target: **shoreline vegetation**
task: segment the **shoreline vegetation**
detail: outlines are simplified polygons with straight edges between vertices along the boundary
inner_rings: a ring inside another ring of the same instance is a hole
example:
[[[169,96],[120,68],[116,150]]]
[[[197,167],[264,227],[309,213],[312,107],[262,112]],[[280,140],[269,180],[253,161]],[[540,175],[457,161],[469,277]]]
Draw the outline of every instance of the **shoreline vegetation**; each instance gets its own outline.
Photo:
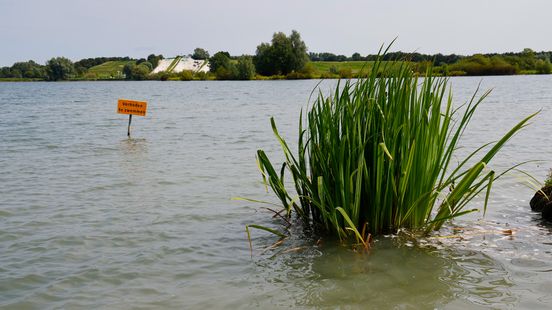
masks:
[[[434,77],[430,66],[422,79],[404,62],[384,61],[388,48],[374,63],[374,69],[369,76],[354,82],[349,80],[336,86],[334,91],[328,95],[320,93],[311,106],[300,113],[296,148],[290,146],[279,133],[274,118],[270,119],[273,132],[282,149],[283,165],[275,166],[263,150],[257,150],[257,161],[264,183],[281,202],[282,209],[273,211],[282,221],[284,232],[259,225],[246,225],[246,232],[251,243],[250,228],[265,230],[284,238],[289,234],[289,227],[296,224],[309,228],[317,235],[330,235],[368,249],[372,235],[394,234],[403,229],[416,234],[424,234],[438,230],[449,220],[476,211],[470,202],[480,195],[485,200],[478,204],[485,214],[493,183],[504,174],[520,165],[515,165],[504,171],[493,171],[491,161],[515,134],[528,125],[537,112],[522,119],[499,139],[475,148],[465,158],[458,158],[457,151],[463,135],[478,107],[491,91],[480,94],[477,88],[469,101],[458,107],[453,107],[450,87],[445,77]],[[394,73],[380,79],[378,72],[389,72]]]
[[[31,60],[0,68],[0,81],[78,81],[135,80],[185,81],[196,80],[251,80],[336,79],[365,78],[370,76],[376,61],[391,62],[395,66],[385,66],[385,71],[377,72],[378,76],[393,75],[400,65],[404,65],[417,76],[425,76],[430,68],[432,76],[474,76],[507,75],[552,74],[552,51],[537,52],[527,48],[520,52],[477,54],[466,56],[453,54],[445,55],[439,53],[431,55],[417,53],[389,52],[379,59],[377,54],[364,56],[357,52],[349,56],[341,55],[325,52],[321,53],[309,52],[305,43],[295,29],[289,36],[281,32],[274,33],[271,42],[258,44],[255,55],[232,56],[228,52],[220,51],[211,56],[204,48],[196,48],[192,54],[174,56],[175,63],[183,57],[208,61],[210,69],[208,72],[188,70],[174,72],[175,66],[170,66],[164,71],[153,73],[164,56],[151,54],[145,58],[136,59],[128,57],[102,57],[82,59],[74,62],[64,57],[54,57],[42,65]]]

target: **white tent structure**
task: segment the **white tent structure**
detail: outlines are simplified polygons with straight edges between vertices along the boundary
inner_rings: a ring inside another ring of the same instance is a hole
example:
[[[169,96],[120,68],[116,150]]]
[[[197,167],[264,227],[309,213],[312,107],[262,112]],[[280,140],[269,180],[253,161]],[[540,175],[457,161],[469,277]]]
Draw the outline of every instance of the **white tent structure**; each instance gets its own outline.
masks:
[[[151,72],[153,74],[161,72],[178,73],[187,70],[195,72],[208,72],[210,68],[207,60],[195,60],[190,57],[182,57],[178,56],[178,57],[159,60],[157,67]]]

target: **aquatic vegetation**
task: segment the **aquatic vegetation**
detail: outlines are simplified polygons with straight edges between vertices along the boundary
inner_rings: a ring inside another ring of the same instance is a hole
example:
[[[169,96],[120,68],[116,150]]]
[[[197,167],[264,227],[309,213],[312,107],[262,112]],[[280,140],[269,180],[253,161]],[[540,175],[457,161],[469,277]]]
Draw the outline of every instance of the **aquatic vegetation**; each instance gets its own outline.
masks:
[[[550,169],[548,174],[547,178],[544,183],[544,186],[552,186],[552,169]]]
[[[283,150],[285,161],[277,170],[263,150],[257,150],[257,161],[264,180],[281,202],[287,217],[295,213],[303,223],[319,231],[334,234],[344,241],[353,238],[366,246],[371,234],[395,232],[400,228],[426,231],[437,230],[448,220],[477,210],[468,204],[479,194],[484,193],[483,211],[486,207],[493,182],[500,176],[488,167],[490,161],[513,135],[525,126],[536,113],[526,117],[497,141],[480,146],[453,168],[451,163],[458,161],[455,153],[464,132],[478,107],[489,92],[477,97],[477,90],[469,102],[455,109],[446,78],[433,77],[429,68],[425,78],[420,78],[403,62],[383,62],[381,57],[374,63],[370,75],[355,82],[349,81],[336,87],[334,92],[327,97],[320,93],[303,118],[303,111],[300,116],[297,150],[296,155],[278,131],[275,120],[271,119],[272,129]],[[285,183],[286,172],[291,174],[294,189],[290,190]],[[378,72],[390,72],[394,73],[384,78],[378,77]]]

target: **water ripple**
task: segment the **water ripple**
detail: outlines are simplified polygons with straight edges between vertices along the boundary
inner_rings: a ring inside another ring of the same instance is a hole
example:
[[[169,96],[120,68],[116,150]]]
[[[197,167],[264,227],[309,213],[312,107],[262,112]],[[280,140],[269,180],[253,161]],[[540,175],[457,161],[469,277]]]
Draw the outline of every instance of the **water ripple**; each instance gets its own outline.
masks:
[[[273,235],[254,230],[252,259],[244,227],[249,224],[275,225],[257,204],[229,200],[236,196],[275,201],[263,188],[255,162],[255,151],[261,147],[272,157],[281,160],[281,152],[270,127],[269,116],[276,117],[281,135],[295,142],[298,115],[317,81],[185,82],[151,82],[0,83],[0,105],[3,111],[0,136],[0,308],[193,308],[197,309],[228,308],[384,308],[545,308],[552,303],[550,273],[552,269],[552,226],[527,209],[532,190],[524,185],[526,178],[522,174],[508,176],[497,182],[485,220],[480,212],[444,228],[442,235],[410,247],[382,237],[369,255],[361,255],[328,240],[319,245],[297,233],[280,248],[263,251],[275,242]],[[494,139],[508,130],[517,119],[543,108],[535,123],[513,138],[503,155],[490,165],[498,171],[518,162],[535,159],[548,160],[552,143],[551,76],[485,77],[483,87],[496,87],[467,130],[461,152]],[[149,100],[148,116],[132,118],[132,139],[126,137],[128,117],[114,113],[117,99],[121,97]],[[456,103],[462,103],[470,96],[481,78],[452,78]],[[542,180],[551,163],[544,161],[525,165],[525,170]],[[320,87],[325,92],[335,81],[324,81]]]

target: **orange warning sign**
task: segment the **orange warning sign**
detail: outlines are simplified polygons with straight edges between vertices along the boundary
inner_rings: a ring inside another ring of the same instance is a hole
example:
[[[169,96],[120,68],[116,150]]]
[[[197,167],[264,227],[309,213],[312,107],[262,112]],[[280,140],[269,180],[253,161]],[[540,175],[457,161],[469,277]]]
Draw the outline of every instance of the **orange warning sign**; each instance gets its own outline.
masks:
[[[128,114],[141,116],[145,116],[146,114],[147,106],[147,102],[143,101],[139,101],[123,99],[119,99],[118,102],[118,106],[117,113],[122,114]]]

